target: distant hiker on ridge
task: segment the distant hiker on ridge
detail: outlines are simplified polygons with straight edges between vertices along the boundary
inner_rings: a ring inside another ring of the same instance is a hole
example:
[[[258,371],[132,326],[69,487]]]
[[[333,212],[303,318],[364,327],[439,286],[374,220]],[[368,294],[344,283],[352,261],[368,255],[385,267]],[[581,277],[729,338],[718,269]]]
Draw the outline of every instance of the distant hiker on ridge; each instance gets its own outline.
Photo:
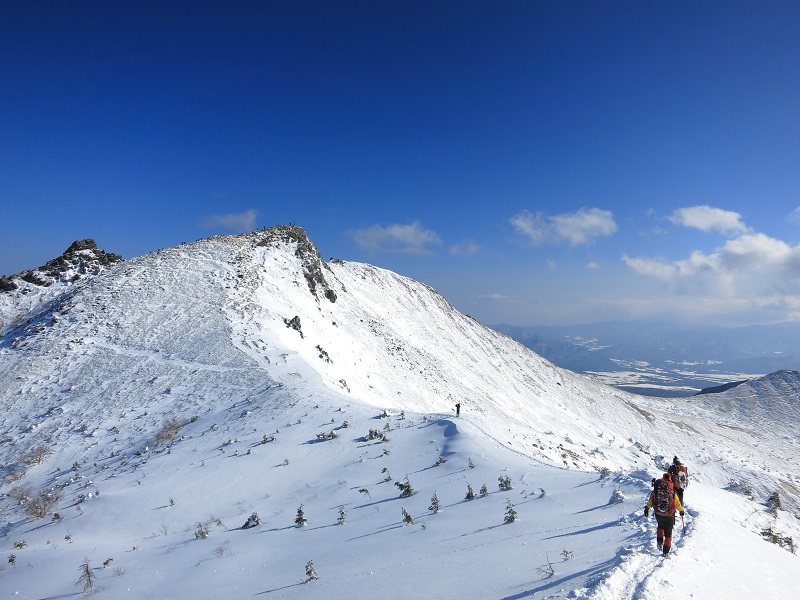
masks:
[[[459,417],[460,415],[461,403],[459,402],[460,403],[456,403],[455,407],[456,411],[456,416]]]
[[[668,471],[672,477],[672,478],[676,492],[682,504],[684,503],[684,490],[689,485],[688,476],[688,470],[685,465],[683,465],[676,455],[673,459],[673,464],[669,467]]]
[[[670,473],[664,473],[661,479],[655,480],[653,490],[650,495],[644,511],[645,518],[649,516],[649,509],[653,508],[658,523],[657,534],[657,547],[666,556],[670,551],[672,540],[672,534],[675,522],[675,515],[676,509],[683,518],[685,511],[675,490]]]

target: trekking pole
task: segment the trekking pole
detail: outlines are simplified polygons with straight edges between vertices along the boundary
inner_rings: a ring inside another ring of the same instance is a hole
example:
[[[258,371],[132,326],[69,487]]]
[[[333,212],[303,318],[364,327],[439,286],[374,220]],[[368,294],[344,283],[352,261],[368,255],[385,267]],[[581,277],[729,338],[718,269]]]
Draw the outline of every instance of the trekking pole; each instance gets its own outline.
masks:
[[[682,536],[685,536],[685,524],[684,515],[681,515],[682,523]]]

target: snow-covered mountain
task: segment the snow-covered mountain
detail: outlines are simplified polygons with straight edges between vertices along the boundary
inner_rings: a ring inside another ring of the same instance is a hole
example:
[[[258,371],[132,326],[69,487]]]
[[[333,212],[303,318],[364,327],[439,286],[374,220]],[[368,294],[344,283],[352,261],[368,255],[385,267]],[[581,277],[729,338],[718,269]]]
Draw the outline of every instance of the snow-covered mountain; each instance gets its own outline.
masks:
[[[740,597],[796,597],[800,585],[782,571],[797,569],[797,557],[782,547],[799,538],[798,373],[783,371],[718,394],[671,400],[635,396],[556,367],[517,342],[459,313],[430,287],[371,265],[322,259],[301,228],[282,225],[247,235],[216,237],[125,261],[110,261],[80,278],[55,276],[49,286],[19,278],[0,297],[0,460],[4,494],[0,502],[1,589],[39,599],[74,593],[80,565],[87,558],[98,587],[111,597],[213,598],[222,593],[233,597],[356,596],[503,597],[611,598],[722,597],[706,566],[735,576],[744,549],[768,576],[734,588]],[[654,524],[641,515],[652,478],[664,470],[675,454],[689,466],[693,483],[686,492],[688,519],[672,560],[664,564],[652,553]],[[765,504],[776,491],[784,507],[771,515]],[[310,559],[321,578],[301,586]],[[239,528],[256,511],[262,523],[251,530]],[[675,583],[669,572],[679,567],[691,575]],[[721,539],[729,548],[701,559]],[[301,504],[308,524],[294,527]],[[505,524],[510,506],[520,518]],[[406,482],[416,493],[400,499]],[[465,501],[468,484],[479,498]],[[443,511],[432,510],[434,491]],[[404,525],[402,507],[415,522]],[[513,489],[498,489],[507,476]]]

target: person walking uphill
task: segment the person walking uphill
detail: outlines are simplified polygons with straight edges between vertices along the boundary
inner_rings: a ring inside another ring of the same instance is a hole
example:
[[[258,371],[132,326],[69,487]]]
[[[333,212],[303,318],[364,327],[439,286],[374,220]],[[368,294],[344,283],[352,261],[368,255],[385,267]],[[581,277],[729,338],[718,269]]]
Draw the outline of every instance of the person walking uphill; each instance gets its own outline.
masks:
[[[669,467],[668,472],[672,477],[675,489],[682,504],[684,503],[684,489],[689,486],[688,471],[685,465],[683,465],[676,455],[673,459],[673,464]]]
[[[662,478],[654,481],[654,488],[650,495],[644,511],[645,518],[649,516],[649,511],[652,507],[658,523],[657,534],[657,547],[662,551],[664,556],[669,554],[672,542],[672,534],[675,523],[675,514],[676,510],[683,518],[684,512],[683,506],[674,487],[669,473],[664,473]]]

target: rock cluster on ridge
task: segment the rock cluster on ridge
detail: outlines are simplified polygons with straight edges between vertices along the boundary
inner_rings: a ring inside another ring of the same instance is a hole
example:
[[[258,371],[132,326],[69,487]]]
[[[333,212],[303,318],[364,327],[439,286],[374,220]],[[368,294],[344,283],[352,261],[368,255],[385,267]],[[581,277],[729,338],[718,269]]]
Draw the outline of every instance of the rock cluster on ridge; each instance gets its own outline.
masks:
[[[59,281],[75,281],[88,274],[98,274],[104,268],[123,261],[122,256],[99,249],[94,239],[84,239],[73,242],[65,252],[60,256],[35,269],[26,270],[17,274],[0,278],[0,292],[10,292],[20,287],[14,280],[21,280],[42,287],[48,287]]]

